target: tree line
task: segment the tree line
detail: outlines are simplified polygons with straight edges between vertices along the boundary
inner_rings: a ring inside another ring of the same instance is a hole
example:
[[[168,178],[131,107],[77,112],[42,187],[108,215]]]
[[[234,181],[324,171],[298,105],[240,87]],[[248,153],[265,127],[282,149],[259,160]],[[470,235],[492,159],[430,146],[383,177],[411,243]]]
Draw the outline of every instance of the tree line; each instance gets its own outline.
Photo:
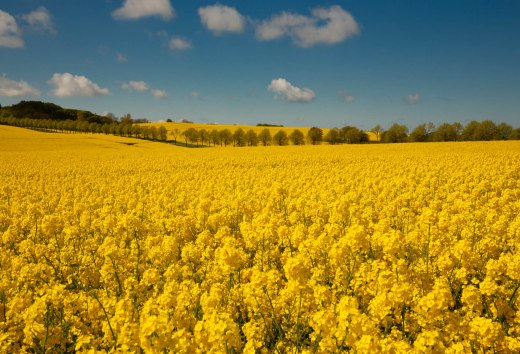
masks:
[[[395,123],[386,130],[382,130],[379,124],[370,130],[376,136],[376,140],[386,143],[419,142],[437,142],[460,141],[480,141],[503,140],[520,140],[520,128],[514,128],[510,125],[506,123],[497,124],[491,120],[477,121],[473,120],[465,126],[458,122],[452,123],[442,123],[436,127],[432,122],[420,124],[409,133],[408,126]]]
[[[10,107],[0,107],[0,124],[67,133],[81,132],[86,133],[102,133],[158,141],[172,141],[176,144],[188,146],[233,146],[237,147],[248,146],[287,145],[320,144],[324,142],[331,144],[355,144],[380,142],[384,143],[466,141],[520,140],[520,129],[505,123],[497,124],[491,120],[473,121],[464,126],[460,123],[442,123],[436,127],[432,122],[420,124],[410,132],[406,125],[395,123],[385,130],[378,124],[369,131],[375,136],[375,141],[370,141],[368,133],[353,126],[325,130],[312,126],[305,135],[299,128],[289,133],[286,127],[273,133],[275,125],[261,124],[256,126],[266,127],[258,133],[252,129],[246,130],[239,128],[234,131],[227,129],[215,129],[209,130],[192,127],[182,131],[177,128],[169,131],[163,126],[146,126],[138,124],[146,121],[133,119],[129,113],[119,119],[112,114],[105,117],[99,116],[87,111],[62,108],[55,104],[36,101],[23,101]]]

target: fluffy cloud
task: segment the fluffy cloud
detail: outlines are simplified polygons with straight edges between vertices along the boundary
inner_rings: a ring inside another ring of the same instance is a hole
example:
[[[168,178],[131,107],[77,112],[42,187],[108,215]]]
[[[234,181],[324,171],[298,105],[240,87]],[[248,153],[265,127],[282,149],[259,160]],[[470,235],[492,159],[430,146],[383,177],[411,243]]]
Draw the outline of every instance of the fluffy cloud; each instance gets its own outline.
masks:
[[[117,53],[116,57],[117,61],[122,63],[123,62],[127,62],[128,60],[126,56],[127,55],[125,55],[121,53]]]
[[[142,81],[129,81],[127,84],[126,82],[121,85],[121,89],[122,88],[126,90],[133,90],[142,92],[147,91],[150,89],[146,82]]]
[[[151,92],[155,99],[161,99],[167,97],[167,92],[165,90],[153,89],[152,88]]]
[[[55,86],[55,88],[52,92],[52,94],[58,97],[83,96],[98,96],[111,94],[107,88],[101,88],[84,76],[74,75],[67,73],[60,74],[56,72],[48,82],[50,84]]]
[[[246,19],[234,8],[218,4],[215,5],[198,8],[198,13],[204,26],[215,34],[230,33],[240,33],[244,31]]]
[[[19,48],[24,47],[24,42],[22,38],[22,34],[20,29],[14,17],[8,13],[0,10],[0,47]]]
[[[340,91],[339,90],[338,95],[343,101],[347,102],[351,102],[355,99],[354,98],[352,95],[345,91]]]
[[[52,17],[49,11],[45,7],[41,6],[33,11],[27,14],[22,16],[22,19],[26,21],[30,27],[36,30],[42,31],[46,31],[53,34],[56,33],[53,22]]]
[[[413,105],[419,102],[420,98],[420,97],[419,93],[414,93],[416,94],[411,94],[406,97],[406,100],[408,104]]]
[[[304,103],[313,101],[316,96],[313,90],[306,88],[302,89],[294,86],[289,82],[286,79],[280,78],[276,79],[273,79],[267,88],[268,90],[277,94],[276,97],[286,100],[290,102],[300,102]]]
[[[40,96],[40,91],[30,86],[27,82],[23,81],[16,81],[8,79],[4,76],[0,76],[0,96],[5,97],[33,96]]]
[[[260,22],[256,27],[256,37],[260,40],[274,40],[288,35],[296,45],[306,48],[319,44],[334,44],[342,42],[348,38],[359,33],[359,26],[351,14],[340,7],[336,5],[329,8],[317,8],[313,9],[310,17],[294,14],[284,12],[274,16],[271,19]]]
[[[192,48],[192,46],[191,42],[185,39],[178,37],[173,37],[169,40],[168,45],[168,46],[171,50],[178,51],[182,51],[187,50]]]
[[[156,16],[162,17],[163,19],[168,20],[174,17],[175,12],[169,1],[170,0],[125,0],[123,6],[112,13],[112,16],[116,19],[138,19],[143,17]]]

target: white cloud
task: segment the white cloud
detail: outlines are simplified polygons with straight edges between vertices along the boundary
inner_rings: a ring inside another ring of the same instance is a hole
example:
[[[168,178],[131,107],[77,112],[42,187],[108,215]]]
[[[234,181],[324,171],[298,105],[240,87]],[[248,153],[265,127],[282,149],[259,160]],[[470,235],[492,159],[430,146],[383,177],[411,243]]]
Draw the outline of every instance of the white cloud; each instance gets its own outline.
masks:
[[[8,13],[0,10],[0,47],[19,48],[23,47],[24,43],[21,31],[17,23],[15,18]]]
[[[127,55],[125,55],[121,53],[117,53],[116,58],[118,62],[127,62],[128,60],[126,56]]]
[[[38,89],[34,88],[24,81],[16,81],[8,79],[4,76],[0,76],[0,96],[5,97],[33,96],[39,96],[40,92]]]
[[[312,16],[308,17],[284,12],[261,22],[256,27],[256,37],[260,40],[271,40],[280,38],[288,35],[296,45],[306,48],[319,44],[334,44],[342,42],[348,38],[359,33],[359,26],[351,14],[340,7],[336,5],[329,8],[316,8],[311,11]]]
[[[311,25],[315,22],[313,19],[305,16],[283,12],[281,14],[274,16],[270,20],[262,21],[256,28],[256,35],[257,39],[262,40],[272,40],[280,38],[290,33],[290,31],[299,26],[306,26]]]
[[[409,94],[406,98],[407,103],[411,105],[413,105],[419,102],[420,98],[419,92],[414,94]]]
[[[143,81],[129,81],[127,84],[126,82],[121,85],[121,88],[127,90],[133,90],[142,92],[147,91],[151,88]]]
[[[290,102],[300,102],[304,103],[313,101],[316,96],[313,90],[306,88],[302,89],[294,86],[289,82],[286,79],[280,78],[276,79],[273,79],[267,88],[268,90],[277,94],[276,97],[286,100]]]
[[[182,51],[187,50],[192,48],[192,43],[188,40],[178,37],[173,37],[169,40],[168,47],[171,49],[175,51]]]
[[[116,19],[138,19],[143,17],[156,16],[162,17],[165,21],[174,18],[175,12],[169,0],[125,0],[123,6],[112,13],[112,16]]]
[[[233,33],[240,33],[244,31],[246,19],[234,8],[223,5],[216,4],[211,6],[202,7],[198,9],[198,13],[204,26],[215,34],[221,34],[226,32]]]
[[[338,94],[341,99],[346,102],[351,102],[355,99],[354,98],[352,95],[345,91],[339,91]]]
[[[41,6],[33,11],[27,14],[22,16],[22,19],[26,21],[30,27],[36,30],[41,31],[46,31],[55,35],[56,31],[53,22],[51,14],[45,7]]]
[[[161,99],[167,97],[167,92],[165,90],[153,89],[152,88],[151,92],[155,99]]]
[[[193,91],[189,94],[194,98],[199,98],[200,96],[199,92],[195,91]]]
[[[107,88],[101,88],[84,76],[74,75],[67,73],[60,74],[56,72],[48,82],[50,84],[55,86],[55,88],[52,92],[52,94],[59,97],[82,96],[98,96],[111,94]]]

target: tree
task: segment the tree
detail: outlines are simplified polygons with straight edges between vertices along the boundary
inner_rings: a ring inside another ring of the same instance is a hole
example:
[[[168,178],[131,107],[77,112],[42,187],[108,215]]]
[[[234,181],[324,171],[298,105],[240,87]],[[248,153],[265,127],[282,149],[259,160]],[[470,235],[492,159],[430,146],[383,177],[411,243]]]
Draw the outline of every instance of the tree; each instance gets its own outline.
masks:
[[[406,141],[407,137],[408,129],[405,125],[402,125],[395,123],[382,135],[382,139],[384,142],[391,143],[397,143]]]
[[[415,128],[412,132],[409,137],[409,140],[413,142],[423,142],[427,141],[428,137],[428,133],[427,131],[426,124],[421,124]]]
[[[233,136],[229,129],[224,129],[220,131],[220,135],[221,147],[223,143],[225,147],[226,146],[231,142]]]
[[[510,137],[513,131],[513,127],[508,124],[504,123],[500,123],[496,128],[497,128],[497,134],[496,138],[499,140],[508,140]]]
[[[204,142],[207,141],[209,146],[209,133],[203,128],[198,131],[199,137],[201,141],[201,145],[204,145]]]
[[[433,134],[433,141],[443,142],[448,141],[454,141],[458,140],[457,127],[451,124],[447,123],[442,123],[442,124],[438,126],[438,127]]]
[[[367,134],[363,131],[355,127],[350,126],[346,126],[340,129],[341,140],[348,144],[357,144],[364,143],[369,141],[369,138]]]
[[[339,129],[335,128],[331,129],[325,134],[324,140],[329,143],[329,144],[334,145],[340,142],[340,133]]]
[[[173,122],[172,119],[169,118],[165,121],[168,123],[172,123]]]
[[[303,133],[303,132],[298,129],[295,129],[289,136],[289,138],[294,145],[301,145],[305,144],[305,137]]]
[[[238,128],[233,134],[233,146],[236,146],[241,147],[245,145],[246,139],[244,130],[242,128]]]
[[[251,129],[246,133],[246,136],[245,136],[248,146],[257,146],[258,144],[258,137],[256,133]]]
[[[471,141],[475,140],[476,136],[475,134],[476,130],[479,125],[478,121],[473,120],[472,121],[468,123],[462,132],[461,138],[465,141]]]
[[[380,135],[382,131],[380,124],[378,124],[372,128],[371,131],[376,137],[376,141],[379,142],[380,140]]]
[[[216,144],[220,144],[221,140],[220,135],[218,131],[219,130],[214,129],[209,133],[210,139],[210,141],[214,144],[212,145],[216,146]]]
[[[174,128],[170,133],[172,136],[175,144],[176,142],[177,144],[177,138],[180,134],[180,130],[178,128]]]
[[[515,128],[517,129],[513,129],[509,137],[510,140],[520,140],[520,128]]]
[[[311,128],[310,128],[307,134],[307,137],[310,142],[314,145],[319,144],[323,139],[323,130],[317,127],[313,127]]]
[[[259,134],[258,137],[264,147],[270,144],[272,140],[271,134],[269,129],[268,128],[264,128]]]
[[[277,145],[281,146],[289,144],[288,143],[288,138],[287,133],[283,130],[279,130],[273,137],[273,139]]]
[[[199,134],[196,129],[192,128],[190,128],[186,130],[181,134],[184,136],[185,140],[185,145],[188,146],[188,141],[192,144],[196,143],[198,147],[199,135]]]
[[[163,126],[161,125],[158,129],[158,136],[161,141],[166,141],[167,139],[167,129]]]
[[[130,124],[130,126],[133,122],[132,118],[130,113],[128,113],[122,117],[121,120],[121,124],[125,125]]]
[[[474,140],[481,141],[487,141],[494,140],[498,139],[498,132],[496,124],[493,121],[489,120],[485,120],[481,122],[480,122],[476,128],[474,132]]]
[[[157,140],[159,135],[158,132],[158,131],[157,127],[153,126],[151,126],[150,129],[150,135],[152,140]]]

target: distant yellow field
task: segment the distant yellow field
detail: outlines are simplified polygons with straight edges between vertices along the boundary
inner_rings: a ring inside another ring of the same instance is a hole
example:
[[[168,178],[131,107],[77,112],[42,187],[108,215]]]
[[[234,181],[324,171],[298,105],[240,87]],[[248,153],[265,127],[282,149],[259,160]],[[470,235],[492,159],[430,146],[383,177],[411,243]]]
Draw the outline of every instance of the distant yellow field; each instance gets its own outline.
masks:
[[[169,144],[94,134],[45,133],[0,125],[0,353],[110,352],[115,353],[299,353],[444,353],[520,353],[520,141],[482,142],[250,147],[219,149],[191,149]]]

